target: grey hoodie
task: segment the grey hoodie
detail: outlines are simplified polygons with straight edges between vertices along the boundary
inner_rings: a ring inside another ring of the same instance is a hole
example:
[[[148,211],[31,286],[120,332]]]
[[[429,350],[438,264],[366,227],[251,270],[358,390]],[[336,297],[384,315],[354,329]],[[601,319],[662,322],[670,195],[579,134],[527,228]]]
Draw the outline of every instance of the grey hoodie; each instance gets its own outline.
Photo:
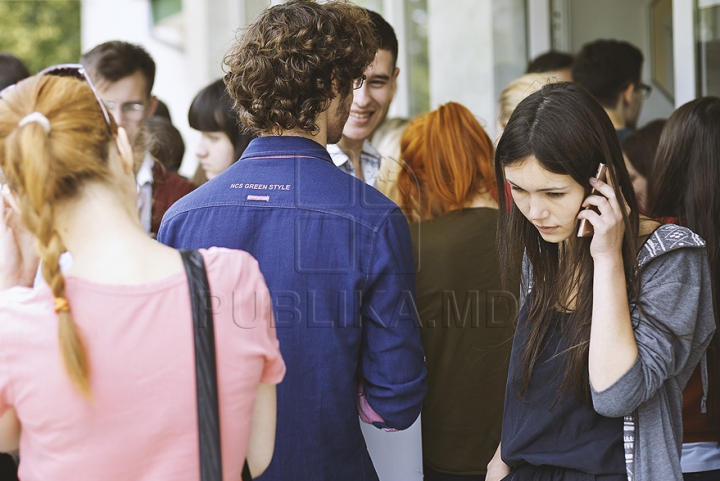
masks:
[[[602,392],[592,391],[594,409],[602,415],[616,417],[634,414],[635,423],[634,481],[682,480],[680,457],[682,442],[682,392],[699,361],[706,367],[704,355],[715,329],[713,313],[711,282],[704,241],[690,230],[672,224],[659,227],[641,249],[638,256],[641,276],[640,305],[646,317],[641,321],[638,308],[632,311],[632,319],[639,355],[633,366],[614,384]]]

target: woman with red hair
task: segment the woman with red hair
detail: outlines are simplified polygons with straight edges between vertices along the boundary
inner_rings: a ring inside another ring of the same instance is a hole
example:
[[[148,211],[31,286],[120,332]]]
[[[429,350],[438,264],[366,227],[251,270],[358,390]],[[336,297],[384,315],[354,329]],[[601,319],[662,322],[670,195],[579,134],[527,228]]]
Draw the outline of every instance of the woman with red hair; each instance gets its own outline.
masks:
[[[403,210],[411,224],[417,271],[417,304],[422,324],[422,340],[427,359],[428,390],[422,410],[423,455],[426,481],[465,480],[484,480],[488,462],[500,437],[505,382],[517,305],[515,299],[516,285],[510,294],[502,290],[496,244],[497,206],[497,189],[493,168],[493,143],[469,109],[457,103],[449,103],[408,124],[401,141],[401,156],[405,166],[398,178]]]

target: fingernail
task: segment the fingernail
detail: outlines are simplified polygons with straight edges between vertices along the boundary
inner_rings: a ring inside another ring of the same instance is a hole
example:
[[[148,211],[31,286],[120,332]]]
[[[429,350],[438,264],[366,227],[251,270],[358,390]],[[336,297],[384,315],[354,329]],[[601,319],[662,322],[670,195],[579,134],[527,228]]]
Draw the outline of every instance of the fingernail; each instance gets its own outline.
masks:
[[[590,183],[592,184],[596,184],[598,180],[597,178],[593,177],[590,178]]]

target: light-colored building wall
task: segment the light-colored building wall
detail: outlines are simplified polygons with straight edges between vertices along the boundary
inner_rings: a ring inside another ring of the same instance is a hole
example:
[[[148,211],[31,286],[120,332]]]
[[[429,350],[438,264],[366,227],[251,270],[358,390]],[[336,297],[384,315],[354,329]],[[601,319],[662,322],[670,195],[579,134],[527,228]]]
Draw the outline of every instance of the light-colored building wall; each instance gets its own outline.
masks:
[[[196,79],[191,74],[192,70],[185,51],[158,40],[151,35],[152,18],[149,0],[82,0],[82,51],[86,52],[98,44],[112,40],[121,40],[139,44],[145,47],[154,59],[157,65],[154,93],[168,105],[175,124],[180,131],[186,143],[186,156],[183,165],[183,172],[193,171],[197,162],[191,152],[199,136],[187,124],[187,114],[191,100],[201,85],[201,79]]]
[[[585,43],[598,39],[614,39],[627,41],[636,46],[642,51],[645,59],[643,67],[643,82],[651,84],[651,77],[650,8],[651,0],[604,0],[600,2],[593,0],[570,0],[569,5],[572,51],[577,53]],[[638,125],[642,126],[649,121],[658,118],[667,118],[674,110],[673,103],[655,86],[654,90],[650,97],[645,100]]]
[[[156,62],[157,70],[153,93],[168,105],[174,123],[184,138],[187,149],[180,174],[192,176],[198,163],[194,150],[200,135],[188,126],[187,115],[192,100],[199,90],[223,74],[221,63],[225,54],[234,41],[236,29],[245,24],[245,19],[253,20],[269,2],[265,0],[184,0],[181,27],[178,33],[180,42],[176,44],[169,42],[154,29],[150,0],[82,0],[82,51],[86,52],[98,44],[112,40],[121,40],[139,44],[146,48]]]
[[[454,0],[451,7],[445,0],[428,0],[429,28],[430,102],[432,109],[449,101],[456,101],[468,107],[480,120],[492,137],[496,114],[494,55],[493,44],[492,0]]]
[[[645,54],[644,81],[651,83],[650,0],[534,0],[527,2],[515,0],[427,0],[428,49],[430,108],[449,101],[461,102],[474,112],[493,137],[495,129],[497,95],[507,82],[524,71],[525,49],[534,54],[551,43],[550,32],[563,41],[563,47],[576,53],[585,42],[600,38],[616,38],[636,44]],[[181,173],[191,175],[197,165],[194,150],[199,135],[187,126],[187,112],[192,99],[198,90],[222,75],[221,60],[233,42],[238,29],[254,20],[264,7],[284,0],[183,0],[183,18],[179,44],[171,45],[154,34],[149,0],[82,0],[82,49],[86,51],[101,42],[116,39],[139,43],[146,47],[158,64],[155,94],[169,105],[174,121],[186,141],[186,154]],[[409,71],[407,67],[407,0],[357,0],[380,11],[395,29],[400,43],[398,65],[401,70],[396,98],[389,112],[390,116],[408,116],[411,109]],[[643,107],[640,126],[654,118],[670,116],[673,104],[656,88]],[[684,98],[693,96],[694,69],[675,68],[676,86],[689,84]],[[674,8],[687,10],[685,17],[691,18],[695,7],[691,0],[673,0]],[[693,39],[690,23],[675,28],[674,37]],[[684,55],[675,54],[676,67],[687,58],[695,58],[690,43]],[[557,13],[551,15],[548,9],[563,10],[565,17],[558,28]]]

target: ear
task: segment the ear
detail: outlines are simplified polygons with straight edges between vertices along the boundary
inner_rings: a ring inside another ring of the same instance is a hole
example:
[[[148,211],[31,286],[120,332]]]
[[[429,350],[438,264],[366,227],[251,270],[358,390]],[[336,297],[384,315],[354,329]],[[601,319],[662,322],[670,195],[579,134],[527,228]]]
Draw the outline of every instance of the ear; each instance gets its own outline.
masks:
[[[636,89],[636,85],[632,82],[626,89],[622,91],[621,96],[621,98],[623,102],[623,104],[628,105],[632,104],[633,96],[634,94]]]
[[[13,211],[20,216],[20,208],[19,204],[17,200],[17,194],[10,188],[8,184],[3,184],[0,193],[3,197],[4,201],[10,208]],[[1,211],[0,215],[2,215]]]
[[[397,67],[395,67],[395,69],[391,79],[393,95],[393,97],[395,93],[397,88],[397,79],[401,70]]]
[[[145,118],[148,118],[154,115],[158,105],[158,100],[156,96],[155,95],[151,95],[151,96],[148,103],[147,109],[145,113]]]
[[[116,144],[122,164],[123,170],[126,174],[134,174],[134,156],[130,141],[126,131],[123,127],[119,127],[117,136],[116,137]]]

